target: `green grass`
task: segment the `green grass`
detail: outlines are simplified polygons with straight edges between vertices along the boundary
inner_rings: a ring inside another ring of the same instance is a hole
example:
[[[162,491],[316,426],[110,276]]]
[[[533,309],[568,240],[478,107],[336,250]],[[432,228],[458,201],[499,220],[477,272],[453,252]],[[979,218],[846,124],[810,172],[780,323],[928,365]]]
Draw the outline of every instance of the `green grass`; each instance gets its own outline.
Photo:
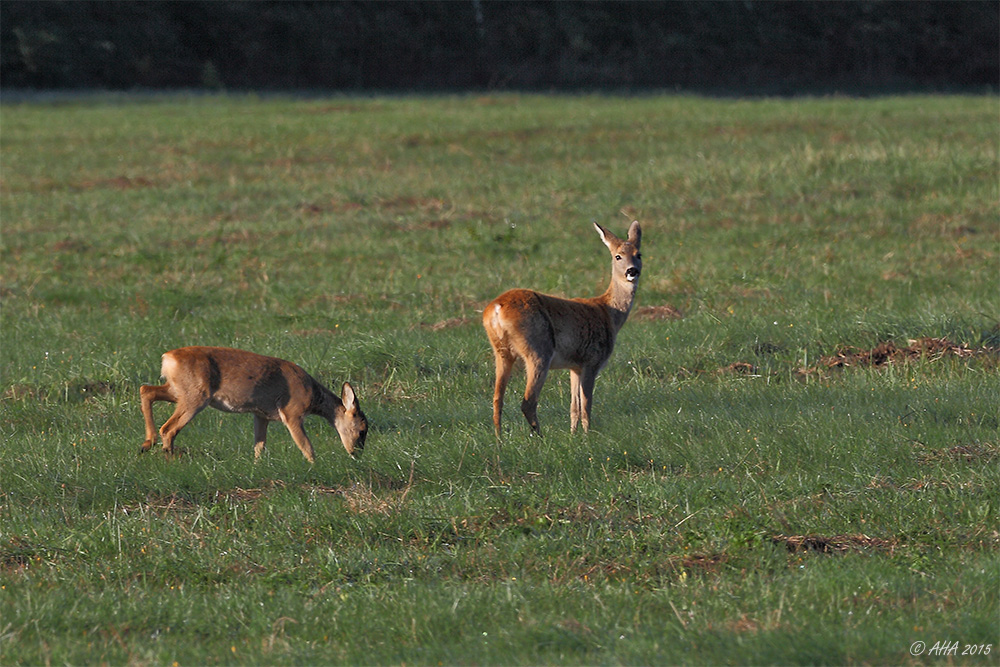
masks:
[[[996,663],[1000,580],[1000,470],[998,105],[995,97],[907,97],[876,99],[716,100],[669,96],[625,97],[489,96],[278,100],[241,98],[108,99],[2,106],[2,284],[0,288],[0,663],[594,664],[937,663],[946,658],[908,653],[915,641],[991,645],[991,653],[952,661]],[[633,217],[643,221],[644,269],[637,306],[597,384],[592,433],[569,435],[567,374],[550,374],[538,412],[545,438],[532,437],[517,408],[523,375],[509,389],[502,447],[492,438],[492,357],[478,318],[482,306],[506,288],[521,286],[573,296],[596,295],[607,285],[608,256],[590,221],[622,234]],[[162,351],[188,344],[232,345],[293,360],[333,388],[350,379],[372,426],[363,459],[353,462],[321,420],[307,421],[319,462],[310,467],[277,424],[263,459],[253,464],[251,418],[205,411],[180,435],[181,458],[137,454],[143,435],[137,387],[156,380]],[[976,352],[872,367],[827,368],[820,360],[841,350],[941,337]],[[673,306],[681,317],[657,317],[650,307]]]

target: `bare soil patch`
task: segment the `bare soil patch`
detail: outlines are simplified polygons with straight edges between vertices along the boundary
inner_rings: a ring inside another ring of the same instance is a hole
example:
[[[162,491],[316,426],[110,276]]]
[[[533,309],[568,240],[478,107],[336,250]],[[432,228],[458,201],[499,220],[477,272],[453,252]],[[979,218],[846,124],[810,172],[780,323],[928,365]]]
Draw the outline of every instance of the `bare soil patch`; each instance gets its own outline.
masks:
[[[43,395],[43,391],[37,387],[25,384],[16,384],[7,388],[2,395],[2,400],[33,400]]]
[[[898,365],[921,361],[935,362],[944,358],[967,359],[975,359],[993,369],[1000,367],[1000,344],[991,339],[978,348],[956,343],[946,338],[924,337],[908,340],[906,345],[900,345],[893,341],[884,341],[869,349],[847,346],[839,347],[834,354],[820,357],[819,361],[814,365],[797,369],[796,374],[797,379],[805,380],[811,377],[825,378],[828,369],[842,369],[850,367],[879,369],[892,365]]]
[[[66,239],[56,242],[51,245],[51,251],[59,253],[83,253],[91,250],[92,246],[85,240],[68,237]]]
[[[12,573],[21,573],[27,568],[31,561],[32,557],[36,555],[37,548],[27,539],[17,535],[12,535],[7,541],[6,545],[0,552],[0,570]]]
[[[478,318],[455,317],[456,318],[450,318],[431,324],[422,323],[421,326],[429,329],[432,331],[439,331],[458,327],[478,321]]]
[[[901,546],[897,541],[871,537],[862,534],[856,535],[839,535],[833,536],[811,535],[787,535],[778,534],[770,536],[771,541],[776,544],[783,545],[791,552],[814,551],[822,553],[840,553],[850,551],[866,551],[870,550],[887,551],[892,551]]]
[[[721,375],[733,375],[754,376],[758,375],[758,370],[756,366],[748,362],[737,361],[716,370],[714,374]]]
[[[328,213],[342,213],[356,211],[363,209],[364,207],[360,202],[332,199],[325,203],[307,202],[299,203],[298,210],[311,215],[320,215]]]
[[[956,445],[945,449],[936,449],[923,452],[918,456],[920,463],[931,463],[941,461],[962,461],[970,463],[978,462],[985,463],[992,461],[1000,455],[1000,448],[994,443],[972,443]]]
[[[112,178],[95,180],[85,180],[76,184],[76,188],[84,190],[107,188],[119,190],[128,190],[142,188],[148,188],[156,185],[153,181],[144,177],[129,177],[124,175],[120,175]]]
[[[671,305],[667,304],[652,306],[645,306],[637,308],[633,314],[633,318],[642,321],[651,321],[664,320],[683,319],[683,314],[678,309]]]
[[[385,494],[378,494],[368,484],[354,483],[348,486],[340,487],[330,492],[343,498],[350,511],[357,514],[369,514],[373,513],[385,515],[389,515],[399,508],[405,498],[406,491],[390,491]]]
[[[718,572],[721,567],[726,563],[728,559],[726,555],[722,553],[714,553],[712,554],[694,554],[675,558],[671,560],[671,564],[691,574],[709,574]]]
[[[769,613],[765,619],[761,620],[750,616],[744,613],[739,618],[729,621],[725,626],[730,632],[739,633],[748,633],[752,634],[762,631],[773,631],[783,626],[780,621],[781,617],[780,609]]]
[[[842,348],[832,355],[821,358],[818,365],[827,368],[836,368],[852,366],[867,367],[878,367],[921,359],[935,360],[948,356],[967,358],[989,354],[995,355],[997,351],[986,348],[975,348],[955,343],[945,338],[926,337],[908,341],[907,346],[900,346],[892,341],[883,342],[868,350],[851,347]]]

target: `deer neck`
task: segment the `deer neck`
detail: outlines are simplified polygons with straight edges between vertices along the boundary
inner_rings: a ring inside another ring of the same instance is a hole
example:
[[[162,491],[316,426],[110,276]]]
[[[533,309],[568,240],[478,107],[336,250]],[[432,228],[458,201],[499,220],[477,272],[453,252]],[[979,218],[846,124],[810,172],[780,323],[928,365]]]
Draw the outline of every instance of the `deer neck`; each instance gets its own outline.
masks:
[[[611,282],[606,292],[600,298],[610,314],[612,322],[616,331],[621,329],[628,317],[633,304],[638,283],[621,280],[617,280],[613,276]]]
[[[313,396],[311,408],[311,413],[323,417],[332,423],[337,409],[343,403],[332,392],[319,382],[314,380],[313,389]]]

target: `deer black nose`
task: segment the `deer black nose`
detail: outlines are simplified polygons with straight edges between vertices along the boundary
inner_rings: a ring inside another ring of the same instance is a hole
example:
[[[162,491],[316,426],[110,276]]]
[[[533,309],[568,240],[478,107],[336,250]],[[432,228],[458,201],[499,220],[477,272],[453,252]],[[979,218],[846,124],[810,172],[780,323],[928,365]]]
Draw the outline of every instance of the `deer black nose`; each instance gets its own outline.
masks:
[[[636,267],[629,267],[625,272],[625,277],[630,280],[633,280],[639,277],[640,273],[640,269]]]

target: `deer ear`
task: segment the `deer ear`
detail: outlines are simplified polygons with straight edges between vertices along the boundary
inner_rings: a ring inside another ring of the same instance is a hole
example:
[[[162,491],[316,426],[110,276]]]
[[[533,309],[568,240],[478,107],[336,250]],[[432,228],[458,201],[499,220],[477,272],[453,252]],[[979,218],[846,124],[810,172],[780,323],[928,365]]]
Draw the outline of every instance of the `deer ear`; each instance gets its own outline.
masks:
[[[629,243],[633,244],[637,248],[639,248],[641,243],[641,228],[638,221],[634,220],[629,227],[627,239]]]
[[[599,234],[604,243],[609,249],[613,249],[613,244],[617,244],[621,242],[615,235],[609,232],[599,225],[598,223],[594,222],[594,226]]]
[[[342,388],[342,402],[346,410],[351,411],[356,409],[356,396],[352,387],[349,383],[345,382]]]

